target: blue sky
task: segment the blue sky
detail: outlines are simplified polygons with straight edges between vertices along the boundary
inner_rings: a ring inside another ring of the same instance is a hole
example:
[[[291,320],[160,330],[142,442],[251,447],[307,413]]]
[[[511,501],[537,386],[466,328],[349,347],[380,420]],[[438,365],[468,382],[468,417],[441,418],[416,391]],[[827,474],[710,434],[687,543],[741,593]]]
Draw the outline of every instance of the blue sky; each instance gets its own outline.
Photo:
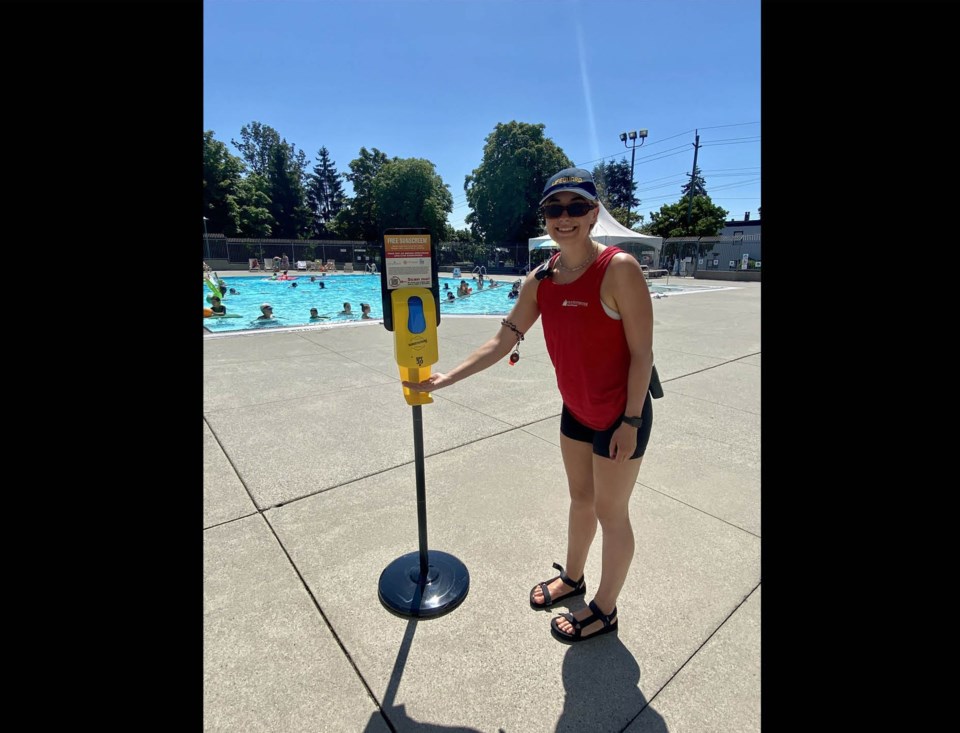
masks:
[[[642,215],[678,200],[693,165],[694,129],[700,130],[699,164],[712,200],[730,213],[728,218],[757,217],[760,200],[760,0],[203,0],[203,126],[237,155],[229,140],[239,139],[241,127],[255,121],[268,125],[306,154],[312,170],[320,147],[326,146],[339,173],[348,172],[361,147],[381,149],[388,157],[429,159],[452,192],[454,207],[448,223],[462,229],[469,210],[463,188],[465,177],[481,164],[485,139],[499,122],[544,123],[546,133],[577,165],[590,169],[602,159],[630,161],[630,152],[619,139],[619,133],[647,128],[649,137],[636,151],[634,174]]]

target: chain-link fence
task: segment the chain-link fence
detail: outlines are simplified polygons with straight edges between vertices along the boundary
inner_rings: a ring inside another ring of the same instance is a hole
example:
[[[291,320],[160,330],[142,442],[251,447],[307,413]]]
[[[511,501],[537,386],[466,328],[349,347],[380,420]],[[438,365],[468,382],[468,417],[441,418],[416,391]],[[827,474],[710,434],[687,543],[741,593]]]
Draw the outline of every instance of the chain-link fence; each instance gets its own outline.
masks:
[[[225,262],[235,268],[248,267],[250,259],[257,259],[261,268],[272,269],[275,257],[281,262],[285,256],[291,269],[300,261],[328,263],[332,260],[340,270],[347,263],[352,263],[354,269],[364,269],[370,262],[382,268],[382,242],[318,240],[264,239],[235,239],[216,234],[204,237],[204,261],[210,264]],[[457,242],[441,242],[434,247],[440,268],[446,272],[458,266],[463,273],[482,269],[489,274],[512,274],[525,272],[530,263],[527,243],[508,243],[492,245]],[[533,265],[538,264],[546,255],[533,252]]]

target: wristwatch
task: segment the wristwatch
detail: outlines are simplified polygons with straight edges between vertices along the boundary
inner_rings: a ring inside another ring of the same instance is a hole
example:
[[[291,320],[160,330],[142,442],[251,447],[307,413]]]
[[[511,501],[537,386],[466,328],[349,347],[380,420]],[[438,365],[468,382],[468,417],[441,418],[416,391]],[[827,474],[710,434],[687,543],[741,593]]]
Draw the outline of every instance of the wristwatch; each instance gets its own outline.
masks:
[[[643,424],[643,420],[642,417],[632,417],[624,416],[622,419],[622,423],[623,423],[636,428],[641,428]]]

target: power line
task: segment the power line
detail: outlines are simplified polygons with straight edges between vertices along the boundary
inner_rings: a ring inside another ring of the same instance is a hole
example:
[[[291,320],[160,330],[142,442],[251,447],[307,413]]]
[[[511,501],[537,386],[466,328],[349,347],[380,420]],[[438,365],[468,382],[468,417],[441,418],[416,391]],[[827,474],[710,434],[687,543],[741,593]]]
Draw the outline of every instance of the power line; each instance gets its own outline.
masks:
[[[750,170],[759,169],[758,165],[753,167],[743,168],[736,168],[714,169],[710,169],[709,173],[713,174],[717,171],[731,171],[746,170]],[[700,172],[705,173],[709,171],[702,171]]]
[[[760,182],[761,181],[760,177],[749,181],[725,184],[713,187],[712,190],[723,190],[742,186]]]
[[[649,148],[692,133],[696,134],[697,129],[705,130],[754,125],[759,125],[760,121],[733,123],[709,126],[684,131],[650,142],[645,146]],[[681,145],[642,156],[636,161],[640,164],[648,164],[688,152],[687,145]],[[759,142],[762,137],[758,136],[733,138],[723,138],[708,142],[701,142],[700,147]],[[575,164],[578,167],[587,168],[589,165],[619,158],[626,159],[625,153],[620,151],[600,158]],[[454,211],[470,205],[465,192],[452,198]],[[699,171],[705,177],[707,174],[720,176],[717,171],[752,171],[757,169],[749,168],[733,168],[729,169],[716,169],[709,171]],[[680,176],[689,178],[689,174],[685,172],[661,177],[647,182],[666,180]],[[720,190],[729,186],[747,185],[750,182],[729,184],[713,187],[713,190]],[[657,186],[659,187],[637,189],[637,193],[660,189],[668,186]],[[679,183],[683,178],[674,182]]]
[[[701,147],[708,146],[719,146],[730,145],[747,144],[743,142],[712,142],[710,143],[706,143],[701,145]],[[751,142],[755,142],[759,141],[759,137],[758,139]]]
[[[759,141],[760,136],[752,136],[748,137],[730,138],[723,139],[719,139],[708,141],[714,143],[729,141]]]
[[[752,125],[757,124],[761,124],[758,120],[757,122],[741,123],[735,123],[719,125],[698,128],[701,129],[715,129],[727,127],[740,126]]]

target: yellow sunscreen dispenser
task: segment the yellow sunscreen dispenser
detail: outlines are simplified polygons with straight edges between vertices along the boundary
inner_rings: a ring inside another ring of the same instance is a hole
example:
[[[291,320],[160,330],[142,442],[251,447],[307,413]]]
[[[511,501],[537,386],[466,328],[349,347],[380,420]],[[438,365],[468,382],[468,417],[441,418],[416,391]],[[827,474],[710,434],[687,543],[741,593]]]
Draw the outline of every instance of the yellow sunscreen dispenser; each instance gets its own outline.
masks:
[[[429,230],[424,228],[386,229],[382,254],[381,287],[384,328],[394,333],[394,354],[402,381],[420,382],[430,378],[432,365],[438,361],[437,327],[440,322],[438,270]],[[386,609],[399,616],[423,618],[439,616],[456,608],[466,597],[469,587],[469,574],[463,563],[449,553],[428,549],[426,527],[425,470],[421,405],[433,403],[433,399],[428,392],[418,392],[402,387],[404,399],[412,408],[419,539],[419,552],[406,554],[391,562],[381,573],[377,596]]]
[[[437,327],[439,323],[439,278],[434,259],[430,232],[424,228],[409,229],[389,229],[385,231],[381,275],[382,302],[385,328],[394,332],[394,353],[402,381],[420,382],[430,377],[430,367],[438,361]],[[409,405],[422,405],[434,402],[429,393],[412,391],[403,386],[403,396]]]
[[[431,365],[438,361],[437,331],[437,308],[432,294],[428,289],[420,287],[404,287],[391,291],[391,297],[394,331],[394,353],[402,381],[418,382],[428,379],[431,373]],[[403,395],[408,405],[432,404],[433,400],[428,392],[415,392],[403,386]]]

